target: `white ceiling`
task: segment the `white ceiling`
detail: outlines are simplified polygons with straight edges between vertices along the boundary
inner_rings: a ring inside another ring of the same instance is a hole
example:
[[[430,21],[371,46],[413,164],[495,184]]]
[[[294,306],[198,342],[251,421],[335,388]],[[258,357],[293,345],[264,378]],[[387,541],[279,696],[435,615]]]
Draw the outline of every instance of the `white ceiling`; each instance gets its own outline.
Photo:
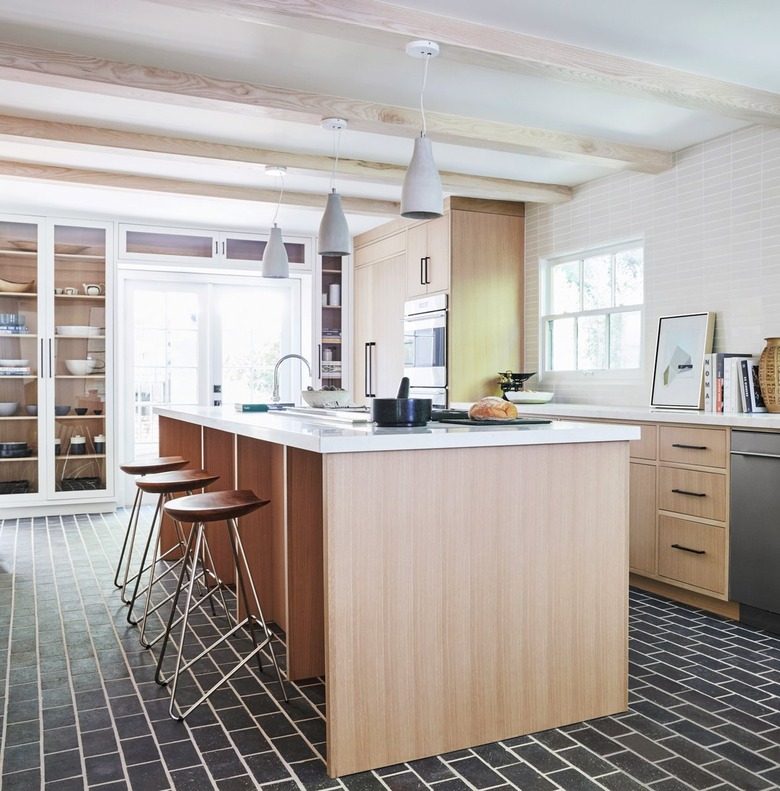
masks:
[[[308,97],[336,97],[419,112],[421,62],[405,56],[401,42],[377,45],[371,35],[334,38],[332,26],[270,16],[260,21],[246,12],[275,5],[279,14],[310,5],[324,12],[376,7],[370,0],[223,0],[223,9],[215,11],[210,0],[68,0],[0,0],[0,43],[220,79],[305,92]],[[780,118],[780,4],[773,0],[497,0],[402,0],[394,6],[520,33],[770,92],[775,103],[768,108]],[[64,140],[46,140],[0,131],[0,161],[13,164],[1,172],[19,173],[22,163],[57,166],[45,174],[0,175],[0,210],[27,213],[52,212],[69,216],[118,217],[141,222],[263,230],[269,228],[275,209],[273,202],[66,183],[80,178],[79,172],[140,175],[204,185],[276,190],[279,182],[265,175],[263,162],[220,161],[211,157],[143,152]],[[754,118],[680,106],[679,102],[618,93],[598,81],[586,84],[473,65],[448,57],[446,42],[441,56],[430,63],[425,98],[426,113],[498,122],[672,152],[750,124]],[[0,45],[0,115],[304,154],[333,155],[334,138],[311,112],[279,121],[263,108],[227,101],[202,103],[159,92],[119,90],[84,78],[78,69],[53,77],[44,64],[37,73],[18,69],[12,57]],[[444,142],[429,127],[438,166],[442,171],[571,187],[615,171],[613,166]],[[388,128],[386,135],[349,128],[341,134],[340,157],[406,166],[411,152],[410,135]],[[322,200],[313,208],[283,204],[277,219],[285,232],[315,234],[331,175],[291,167],[284,188],[291,193],[312,193]],[[383,183],[381,177],[336,177],[336,187],[346,197],[399,201],[400,183]],[[389,216],[347,212],[353,234],[385,222]],[[445,26],[435,25],[426,36],[434,41]]]

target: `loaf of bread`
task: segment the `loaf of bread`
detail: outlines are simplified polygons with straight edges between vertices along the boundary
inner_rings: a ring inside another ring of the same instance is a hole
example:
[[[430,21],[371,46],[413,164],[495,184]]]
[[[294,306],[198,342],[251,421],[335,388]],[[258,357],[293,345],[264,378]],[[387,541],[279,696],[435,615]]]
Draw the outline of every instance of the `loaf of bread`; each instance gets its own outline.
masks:
[[[499,397],[486,397],[472,405],[469,411],[469,417],[473,420],[504,420],[517,418],[518,414],[517,407],[512,403]]]

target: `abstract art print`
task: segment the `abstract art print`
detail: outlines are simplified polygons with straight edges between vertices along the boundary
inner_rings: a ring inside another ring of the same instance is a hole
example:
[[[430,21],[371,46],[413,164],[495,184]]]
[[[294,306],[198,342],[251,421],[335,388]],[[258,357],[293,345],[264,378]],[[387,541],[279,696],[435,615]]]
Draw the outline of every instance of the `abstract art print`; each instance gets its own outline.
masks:
[[[669,408],[701,409],[703,405],[703,371],[705,355],[711,352],[714,332],[715,314],[708,312],[675,316],[661,317],[659,321],[651,401],[651,406]]]

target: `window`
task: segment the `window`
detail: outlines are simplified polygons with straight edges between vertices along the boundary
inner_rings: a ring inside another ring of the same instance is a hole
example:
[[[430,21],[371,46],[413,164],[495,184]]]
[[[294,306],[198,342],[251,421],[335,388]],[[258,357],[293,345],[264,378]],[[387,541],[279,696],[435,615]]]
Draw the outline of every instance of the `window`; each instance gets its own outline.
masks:
[[[551,259],[542,263],[543,302],[541,308],[542,361],[547,372],[639,369],[641,365],[643,289],[643,247],[641,242],[636,241],[575,255]]]

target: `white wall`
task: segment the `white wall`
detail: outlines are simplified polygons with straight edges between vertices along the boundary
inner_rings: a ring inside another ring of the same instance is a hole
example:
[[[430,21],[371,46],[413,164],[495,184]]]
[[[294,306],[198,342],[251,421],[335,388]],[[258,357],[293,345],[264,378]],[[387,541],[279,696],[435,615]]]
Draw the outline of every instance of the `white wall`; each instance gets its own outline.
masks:
[[[645,242],[645,332],[643,372],[634,380],[608,382],[595,375],[575,374],[555,377],[555,401],[637,405],[649,404],[658,317],[709,310],[716,313],[715,350],[760,354],[766,337],[780,335],[780,129],[753,126],[678,153],[673,170],[657,175],[620,173],[577,187],[572,202],[555,206],[528,204],[526,216],[525,371],[539,370],[539,259],[642,236]]]

